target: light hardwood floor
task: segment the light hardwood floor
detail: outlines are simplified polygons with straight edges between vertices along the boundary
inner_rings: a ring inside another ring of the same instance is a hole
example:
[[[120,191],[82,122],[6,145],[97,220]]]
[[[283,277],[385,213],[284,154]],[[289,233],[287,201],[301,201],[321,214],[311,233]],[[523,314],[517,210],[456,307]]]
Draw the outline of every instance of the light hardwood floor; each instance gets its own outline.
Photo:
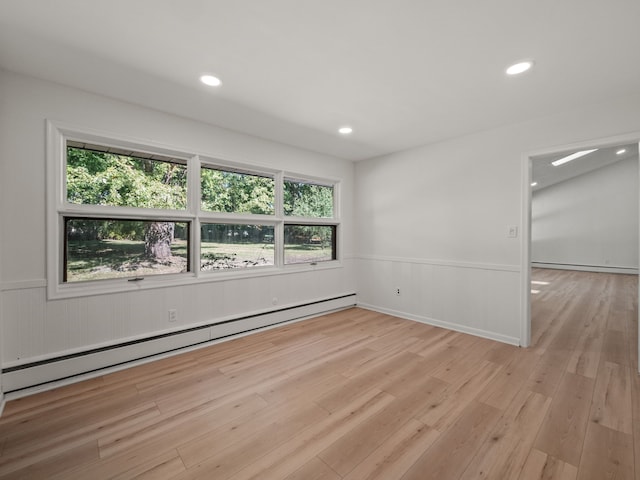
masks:
[[[250,479],[273,480],[440,479],[627,479],[640,478],[640,380],[637,374],[637,280],[636,276],[534,270],[532,349],[518,348],[360,309],[352,309],[264,332],[8,403],[0,423],[0,478],[51,479]]]

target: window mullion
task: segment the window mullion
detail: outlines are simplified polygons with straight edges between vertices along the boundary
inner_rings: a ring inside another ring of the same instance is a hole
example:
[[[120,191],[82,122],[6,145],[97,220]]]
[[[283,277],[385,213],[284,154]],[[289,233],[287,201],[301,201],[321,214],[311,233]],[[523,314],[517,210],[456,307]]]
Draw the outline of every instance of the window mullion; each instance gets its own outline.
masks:
[[[274,229],[274,235],[275,265],[281,268],[284,264],[284,182],[284,176],[283,172],[278,172],[275,176],[275,205],[274,205],[276,217],[278,221]]]
[[[131,207],[117,207],[98,205],[80,205],[67,203],[60,208],[58,213],[67,216],[75,216],[118,219],[130,219],[151,220],[155,219],[162,220],[172,220],[177,219],[182,220],[195,218],[195,215],[187,211],[179,210],[172,210],[150,209]]]
[[[200,223],[201,201],[201,161],[199,156],[195,155],[187,162],[187,211],[195,217],[190,226],[190,244],[191,248],[189,254],[191,270],[198,278],[201,273],[200,263],[201,253],[201,228]]]
[[[256,224],[275,225],[278,221],[273,215],[251,214],[238,214],[222,212],[206,212],[200,211],[198,215],[201,222],[214,223],[224,223],[247,224]]]
[[[201,195],[200,174],[201,163],[198,155],[190,158],[187,164],[187,211],[195,216],[200,212],[200,199]]]
[[[340,222],[333,218],[320,218],[298,217],[286,217],[284,223],[287,224],[315,225],[336,225],[340,223]]]

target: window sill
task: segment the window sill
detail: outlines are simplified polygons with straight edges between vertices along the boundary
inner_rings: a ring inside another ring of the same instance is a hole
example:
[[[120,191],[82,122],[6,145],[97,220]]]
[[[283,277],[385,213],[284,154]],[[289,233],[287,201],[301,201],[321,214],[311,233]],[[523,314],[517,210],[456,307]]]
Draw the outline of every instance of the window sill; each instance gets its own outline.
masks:
[[[53,300],[110,294],[125,293],[161,288],[176,287],[234,280],[294,274],[320,270],[326,270],[342,268],[342,263],[338,260],[314,263],[285,265],[284,267],[260,267],[252,269],[246,269],[239,271],[220,271],[167,275],[162,278],[149,276],[137,281],[132,281],[128,278],[113,280],[101,280],[90,282],[48,285],[48,300]]]

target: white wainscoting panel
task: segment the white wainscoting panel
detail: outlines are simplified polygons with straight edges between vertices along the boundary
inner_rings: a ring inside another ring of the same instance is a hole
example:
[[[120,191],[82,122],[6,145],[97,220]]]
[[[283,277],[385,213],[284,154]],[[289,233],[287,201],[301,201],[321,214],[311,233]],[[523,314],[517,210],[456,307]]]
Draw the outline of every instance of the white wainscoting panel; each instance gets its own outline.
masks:
[[[520,345],[520,268],[515,266],[451,263],[425,260],[360,257],[358,261],[358,298],[360,306],[402,317],[516,345]],[[399,287],[400,295],[395,294]]]

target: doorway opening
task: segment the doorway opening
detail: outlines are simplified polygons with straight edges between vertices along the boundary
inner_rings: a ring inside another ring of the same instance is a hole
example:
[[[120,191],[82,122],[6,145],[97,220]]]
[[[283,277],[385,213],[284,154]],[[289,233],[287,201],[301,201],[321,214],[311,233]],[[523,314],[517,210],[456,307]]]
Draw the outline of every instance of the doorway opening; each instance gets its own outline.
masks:
[[[522,290],[523,320],[521,335],[523,346],[529,346],[538,339],[532,337],[532,298],[550,288],[544,276],[532,275],[532,269],[618,273],[637,275],[640,252],[639,228],[640,222],[638,194],[639,171],[638,144],[640,133],[531,152],[523,156],[523,220]]]

